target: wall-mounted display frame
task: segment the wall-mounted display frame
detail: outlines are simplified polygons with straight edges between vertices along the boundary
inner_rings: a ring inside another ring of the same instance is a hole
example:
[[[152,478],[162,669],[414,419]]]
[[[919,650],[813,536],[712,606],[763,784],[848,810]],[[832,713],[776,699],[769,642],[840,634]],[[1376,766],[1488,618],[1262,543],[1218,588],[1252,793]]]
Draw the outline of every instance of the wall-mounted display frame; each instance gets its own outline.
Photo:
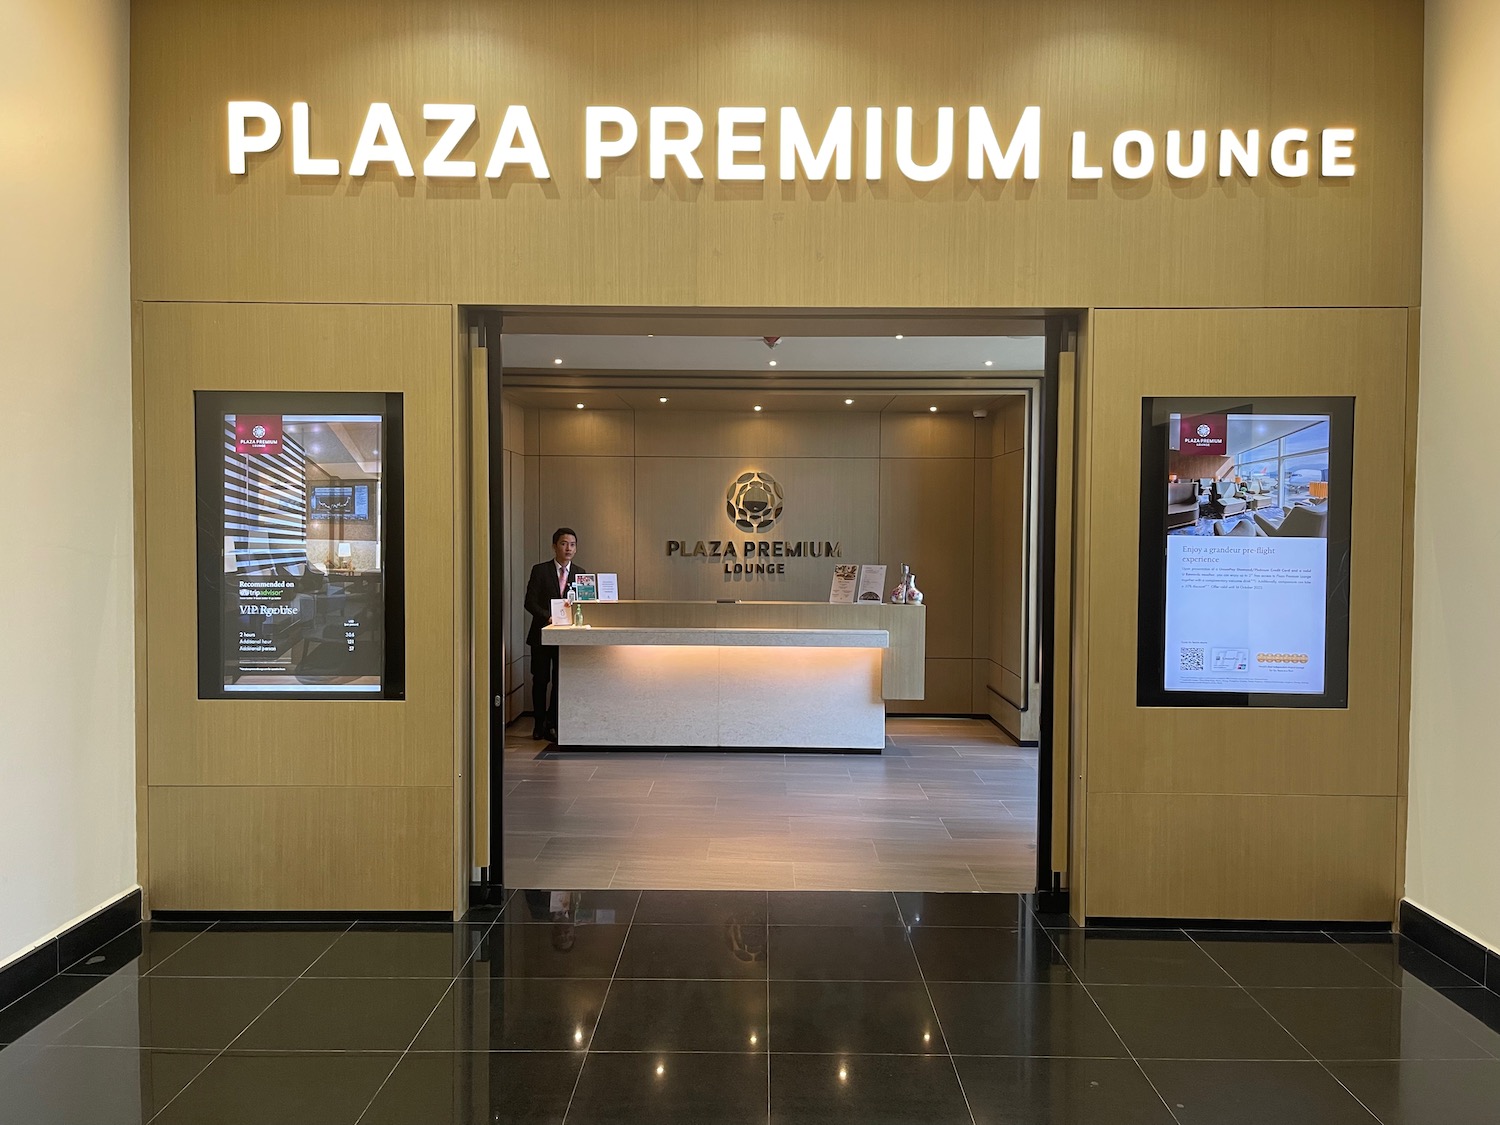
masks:
[[[198,693],[200,699],[402,699],[405,691],[403,426],[400,394],[368,393],[195,391],[198,613]]]
[[[1342,708],[1348,705],[1349,592],[1353,463],[1354,398],[1300,397],[1144,398],[1142,402],[1137,684],[1137,706]]]

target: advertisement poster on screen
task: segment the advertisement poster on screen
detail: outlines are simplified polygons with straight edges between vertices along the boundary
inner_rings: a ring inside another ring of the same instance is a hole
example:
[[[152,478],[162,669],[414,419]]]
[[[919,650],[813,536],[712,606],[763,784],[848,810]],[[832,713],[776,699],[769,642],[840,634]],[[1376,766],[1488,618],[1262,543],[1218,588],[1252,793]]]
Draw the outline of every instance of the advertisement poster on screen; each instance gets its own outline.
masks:
[[[381,697],[385,694],[387,574],[385,538],[386,424],[380,412],[231,410],[219,401],[215,410],[199,409],[199,494],[218,498],[214,506],[200,506],[200,557],[212,546],[217,559],[200,558],[200,605],[200,662],[200,694],[209,697]]]
[[[1159,639],[1151,679],[1165,696],[1196,695],[1250,703],[1299,697],[1320,701],[1344,691],[1347,675],[1347,472],[1340,472],[1346,426],[1333,413],[1246,409],[1238,411],[1168,413],[1148,440],[1167,439],[1153,460],[1160,470],[1150,488],[1163,502],[1160,523],[1141,532],[1156,539],[1150,561],[1143,541],[1142,640]],[[1146,598],[1153,566],[1161,573],[1160,602]],[[1344,619],[1331,623],[1330,605],[1343,607]]]

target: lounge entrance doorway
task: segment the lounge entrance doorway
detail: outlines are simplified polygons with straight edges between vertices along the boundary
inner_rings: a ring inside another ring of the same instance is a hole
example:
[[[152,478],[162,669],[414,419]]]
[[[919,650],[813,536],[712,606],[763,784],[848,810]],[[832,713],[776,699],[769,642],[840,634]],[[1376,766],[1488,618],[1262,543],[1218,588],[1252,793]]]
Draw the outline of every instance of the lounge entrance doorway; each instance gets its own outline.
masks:
[[[681,316],[508,313],[485,322],[490,371],[493,724],[490,880],[512,888],[1027,891],[1037,888],[1042,719],[1041,536],[1048,337],[1044,320],[921,316]],[[582,602],[586,635],[558,633],[557,714],[528,640],[527,586],[561,528],[576,538],[577,567],[543,574],[619,601]],[[856,737],[840,645],[878,644],[870,674],[856,652],[854,678],[874,676],[863,707],[875,706],[875,740]],[[920,604],[893,604],[901,587],[920,590]],[[708,698],[701,677],[709,664],[718,669]]]

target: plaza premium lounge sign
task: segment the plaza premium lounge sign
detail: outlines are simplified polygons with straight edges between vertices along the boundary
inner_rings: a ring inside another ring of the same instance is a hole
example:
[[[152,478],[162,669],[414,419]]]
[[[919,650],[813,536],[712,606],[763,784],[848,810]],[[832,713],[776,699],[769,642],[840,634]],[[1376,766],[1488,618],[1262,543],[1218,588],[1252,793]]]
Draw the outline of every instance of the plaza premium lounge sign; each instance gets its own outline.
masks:
[[[546,142],[582,146],[585,179],[599,182],[625,158],[643,155],[651,180],[666,180],[671,167],[689,181],[701,181],[711,161],[718,181],[854,180],[881,181],[891,174],[919,184],[959,175],[970,181],[1038,180],[1059,154],[1044,153],[1040,105],[996,117],[984,106],[957,107],[936,107],[919,132],[915,108],[864,107],[858,131],[854,106],[842,106],[812,122],[795,107],[733,106],[702,113],[684,106],[651,106],[643,115],[619,106],[585,106],[578,138]],[[246,100],[227,103],[227,170],[236,177],[250,174],[249,156],[273,152],[289,132],[293,176],[357,179],[386,169],[403,179],[425,178],[452,181],[527,176],[543,182],[553,179],[548,152],[526,105],[508,105],[495,125],[471,103],[429,103],[407,110],[404,126],[389,102],[370,103],[357,138],[314,134],[309,103],[291,103],[288,122],[273,104]],[[1162,167],[1174,181],[1271,175],[1288,180],[1349,178],[1355,175],[1353,127],[1292,125],[1276,129],[1233,127],[1153,132],[1132,127],[1107,138],[1073,130],[1066,156],[1071,181],[1101,180],[1107,168],[1123,180],[1144,180]],[[487,150],[487,160],[459,159],[456,153]],[[886,150],[888,116],[893,119],[890,150]]]

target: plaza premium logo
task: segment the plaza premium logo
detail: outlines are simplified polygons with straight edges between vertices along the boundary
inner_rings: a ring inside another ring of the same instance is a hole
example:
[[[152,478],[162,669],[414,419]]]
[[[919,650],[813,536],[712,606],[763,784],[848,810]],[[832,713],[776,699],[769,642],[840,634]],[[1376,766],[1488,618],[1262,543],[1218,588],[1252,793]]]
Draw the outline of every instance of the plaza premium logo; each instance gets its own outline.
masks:
[[[1182,418],[1179,434],[1179,447],[1182,453],[1197,455],[1227,455],[1227,415],[1215,414]]]
[[[239,415],[234,420],[235,452],[239,454],[260,455],[277,455],[283,452],[283,429],[281,415],[261,416]]]
[[[758,576],[787,575],[787,560],[842,558],[842,542],[827,540],[795,540],[743,539],[668,540],[664,545],[667,558],[721,560],[725,578],[735,580]],[[734,478],[728,488],[725,501],[726,515],[737,530],[747,533],[762,533],[773,527],[784,512],[784,495],[782,487],[770,474],[760,471],[747,471]]]
[[[726,513],[737,529],[746,532],[762,532],[772,527],[784,512],[784,497],[780,484],[767,473],[756,471],[741,473],[730,485],[726,495]]]

